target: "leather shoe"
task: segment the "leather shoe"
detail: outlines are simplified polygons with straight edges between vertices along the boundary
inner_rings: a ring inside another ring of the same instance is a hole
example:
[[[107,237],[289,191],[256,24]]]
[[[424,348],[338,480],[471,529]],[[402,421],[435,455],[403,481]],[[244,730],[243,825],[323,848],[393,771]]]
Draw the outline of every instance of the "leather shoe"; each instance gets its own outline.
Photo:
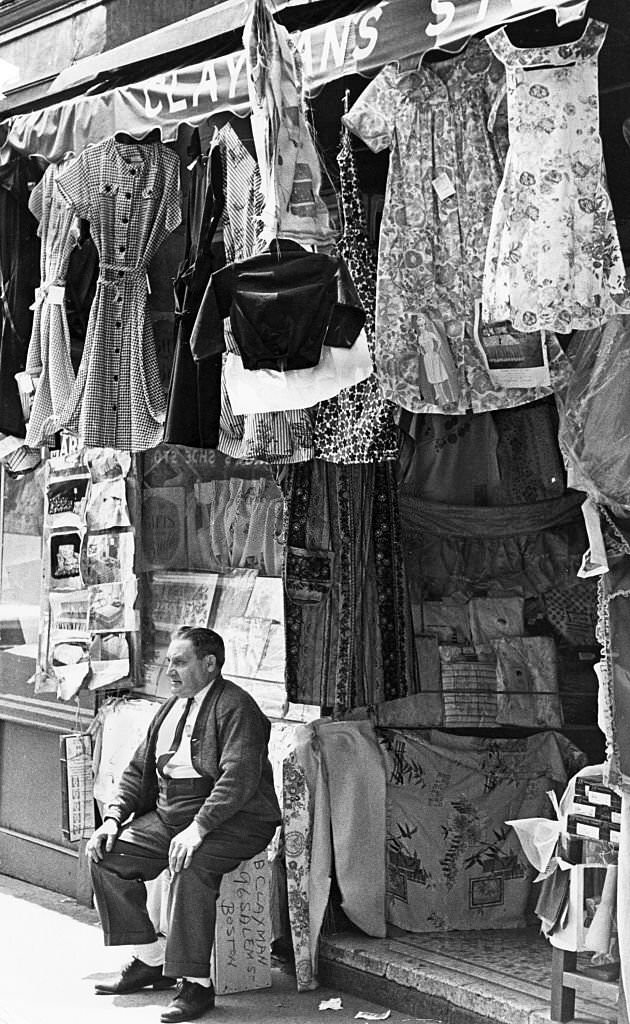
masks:
[[[215,995],[213,986],[207,987],[189,981],[184,979],[181,983],[175,998],[161,1015],[161,1021],[165,1024],[175,1024],[175,1022],[190,1021],[194,1020],[213,1008],[215,1003]]]
[[[168,989],[176,984],[177,979],[163,975],[162,966],[149,966],[137,958],[133,958],[130,962],[123,967],[118,976],[107,982],[98,982],[95,986],[95,993],[100,994],[127,994],[136,992],[151,986],[156,990]]]

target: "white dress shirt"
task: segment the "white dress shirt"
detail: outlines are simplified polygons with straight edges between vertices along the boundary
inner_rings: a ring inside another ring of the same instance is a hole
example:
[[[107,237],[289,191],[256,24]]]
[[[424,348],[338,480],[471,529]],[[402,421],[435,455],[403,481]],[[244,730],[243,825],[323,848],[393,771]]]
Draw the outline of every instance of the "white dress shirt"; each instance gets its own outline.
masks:
[[[188,714],[179,748],[168,761],[163,770],[165,775],[172,778],[197,778],[201,777],[192,765],[191,750],[191,737],[201,705],[211,686],[212,682],[196,693]],[[156,759],[171,749],[177,724],[184,710],[188,698],[181,697],[177,699],[160,726],[157,737],[156,754]]]

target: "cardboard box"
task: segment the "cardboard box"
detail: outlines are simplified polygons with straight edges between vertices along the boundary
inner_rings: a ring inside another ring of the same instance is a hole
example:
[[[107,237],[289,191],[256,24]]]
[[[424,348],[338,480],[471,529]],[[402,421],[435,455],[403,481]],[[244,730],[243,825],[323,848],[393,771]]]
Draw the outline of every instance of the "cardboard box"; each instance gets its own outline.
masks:
[[[217,995],[271,987],[271,926],[270,903],[271,871],[266,850],[251,860],[242,862],[236,870],[224,876],[217,902],[215,941],[211,965],[211,975]]]

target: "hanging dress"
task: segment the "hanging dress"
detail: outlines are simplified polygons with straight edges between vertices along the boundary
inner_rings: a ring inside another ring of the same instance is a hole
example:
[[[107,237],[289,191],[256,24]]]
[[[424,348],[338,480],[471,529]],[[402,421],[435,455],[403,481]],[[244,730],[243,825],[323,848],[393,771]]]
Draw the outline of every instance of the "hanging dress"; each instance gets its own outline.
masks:
[[[606,181],[599,127],[598,77],[597,60],[608,26],[591,18],[578,42],[554,46],[523,48],[514,47],[503,28],[486,37],[489,46],[506,67],[510,145],[503,179],[495,201],[486,258],[483,291],[483,316],[486,321],[511,321],[517,329],[527,331],[542,329],[564,332],[597,327],[620,310],[615,295],[629,307],[624,285],[625,273]]]
[[[240,415],[233,412],[223,375],[221,394],[221,411],[218,449],[225,454],[236,459],[260,459],[272,465],[305,461],[313,457],[313,431],[314,409],[305,409]],[[223,238],[227,263],[246,259],[264,249],[262,213],[264,203],[259,169],[255,161],[230,125],[226,124],[217,134],[223,162],[226,208],[223,220]],[[228,318],[223,326],[227,351],[235,354],[239,352]]]
[[[45,431],[65,429],[78,433],[81,444],[89,446],[112,447],[133,452],[152,448],[162,440],[165,409],[165,397],[160,378],[151,318],[149,314],[147,268],[161,243],[181,222],[178,156],[159,142],[147,144],[122,143],[110,138],[85,150],[57,180],[58,187],[76,214],[90,222],[92,236],[99,252],[100,273],[80,367],[65,408],[44,427]]]
[[[29,185],[40,177],[41,171],[34,159],[19,156],[0,166],[0,312],[0,433],[22,438],[25,434],[25,423],[15,374],[25,370],[28,344],[32,323],[31,305],[35,288],[39,281],[39,240],[37,236],[37,224],[28,208]]]
[[[393,407],[383,396],[377,375],[373,373],[368,379],[341,391],[338,396],[319,404],[316,415],[314,434],[314,458],[341,463],[367,463],[396,459],[398,449],[397,432],[392,415]],[[340,174],[340,190],[344,230],[337,248],[347,265],[366,316],[365,328],[371,355],[374,356],[374,315],[376,291],[376,261],[368,241],[364,210],[359,191],[356,165],[348,130],[343,127],[337,160]]]
[[[39,223],[38,233],[41,240],[41,282],[35,293],[33,324],[28,351],[26,370],[33,377],[38,379],[26,435],[27,444],[34,447],[46,442],[44,425],[50,423],[51,418],[62,413],[70,396],[75,377],[71,359],[71,343],[65,303],[65,285],[71,255],[78,242],[80,230],[79,220],[74,211],[65,201],[57,187],[58,176],[69,168],[67,163],[59,165],[50,164],[41,180],[31,193],[29,208]]]
[[[503,125],[498,120],[492,133],[487,124],[504,82],[503,68],[483,40],[472,39],[462,55],[401,74],[390,64],[367,87],[342,121],[376,153],[389,147],[391,155],[379,245],[375,340],[376,365],[384,396],[409,411],[454,414],[481,412],[518,405],[550,393],[550,387],[504,389],[491,380],[483,352],[474,335],[475,304],[481,297],[484,258],[494,200],[501,178],[507,142]]]
[[[175,351],[168,393],[164,437],[164,442],[202,448],[217,448],[219,434],[222,354],[209,355],[203,359],[195,359],[191,351],[190,340],[196,317],[214,268],[211,249],[211,243],[224,208],[223,175],[218,145],[213,141],[206,159],[198,158],[192,170],[187,201],[185,254],[174,281],[175,333]]]

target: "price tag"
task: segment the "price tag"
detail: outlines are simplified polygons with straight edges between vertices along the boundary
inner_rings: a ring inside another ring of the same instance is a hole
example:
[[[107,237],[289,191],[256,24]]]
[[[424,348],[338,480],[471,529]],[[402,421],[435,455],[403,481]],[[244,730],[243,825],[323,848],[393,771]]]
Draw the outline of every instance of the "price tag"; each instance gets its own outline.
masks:
[[[440,200],[444,200],[455,194],[456,191],[453,183],[448,175],[444,171],[437,176],[437,177],[432,180],[432,185]]]

